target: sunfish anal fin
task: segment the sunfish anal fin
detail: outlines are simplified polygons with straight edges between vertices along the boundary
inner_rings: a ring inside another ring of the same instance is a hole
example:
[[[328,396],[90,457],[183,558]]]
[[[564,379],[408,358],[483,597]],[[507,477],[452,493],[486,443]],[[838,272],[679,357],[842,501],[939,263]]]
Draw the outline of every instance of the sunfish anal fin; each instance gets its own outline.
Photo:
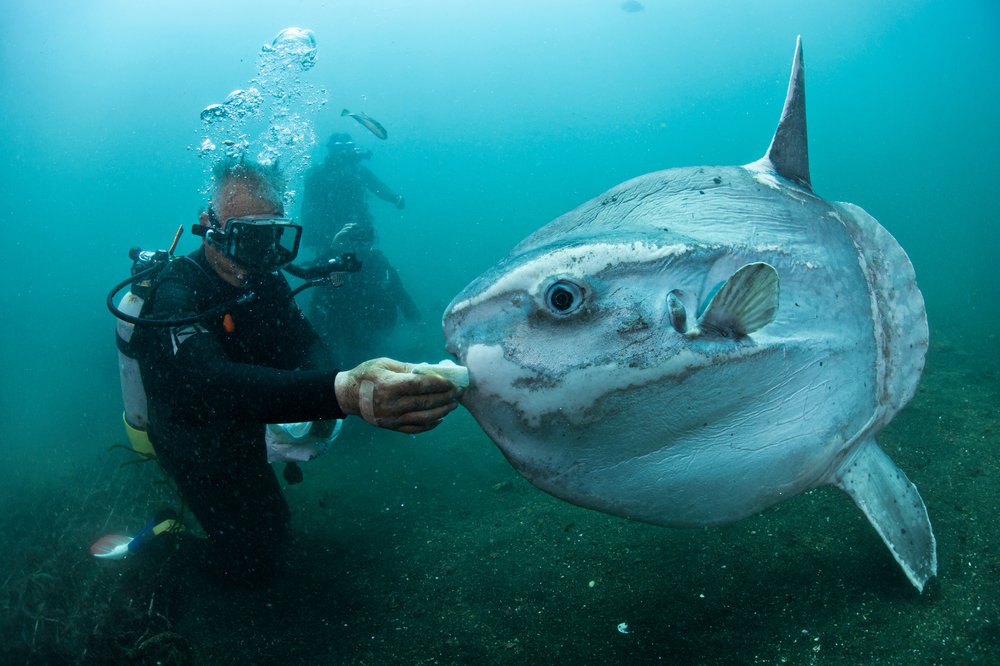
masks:
[[[779,282],[776,270],[767,263],[759,262],[745,265],[736,271],[716,293],[698,321],[698,334],[734,338],[744,337],[762,328],[774,320],[778,308]]]
[[[834,475],[833,484],[845,491],[863,512],[887,546],[913,585],[922,592],[927,581],[937,574],[936,542],[925,506],[916,488],[870,436],[841,466]]]

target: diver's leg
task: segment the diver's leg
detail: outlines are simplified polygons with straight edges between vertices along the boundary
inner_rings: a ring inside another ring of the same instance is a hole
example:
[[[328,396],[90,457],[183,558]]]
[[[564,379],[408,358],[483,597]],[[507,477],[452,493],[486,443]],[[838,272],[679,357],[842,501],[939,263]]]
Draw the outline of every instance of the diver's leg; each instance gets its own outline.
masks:
[[[286,540],[290,512],[272,468],[265,460],[253,461],[244,460],[209,474],[175,477],[179,490],[208,536],[211,546],[206,564],[211,575],[225,581],[246,585],[265,583],[273,577]]]

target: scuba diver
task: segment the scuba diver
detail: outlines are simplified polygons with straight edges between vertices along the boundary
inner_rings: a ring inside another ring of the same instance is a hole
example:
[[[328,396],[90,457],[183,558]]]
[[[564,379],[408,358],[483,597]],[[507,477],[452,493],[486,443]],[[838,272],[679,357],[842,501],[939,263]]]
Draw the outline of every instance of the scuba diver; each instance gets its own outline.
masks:
[[[127,341],[119,328],[126,421],[133,442],[147,438],[158,460],[207,534],[209,570],[224,580],[246,585],[264,582],[273,575],[289,522],[289,509],[268,459],[274,449],[269,439],[275,424],[305,426],[318,440],[331,440],[338,420],[357,413],[375,426],[412,434],[432,430],[456,405],[457,386],[443,377],[412,372],[413,365],[386,358],[369,360],[346,372],[335,369],[330,352],[301,313],[282,270],[307,279],[313,276],[291,264],[298,252],[302,228],[283,216],[283,183],[278,170],[243,159],[222,161],[215,169],[212,196],[193,231],[204,238],[200,249],[178,259],[166,252],[149,268],[116,287],[108,297],[109,307],[127,325]],[[128,540],[122,537],[98,548],[103,554],[116,554]],[[112,297],[127,284],[138,285],[123,300],[120,308],[113,307]]]
[[[328,287],[313,290],[307,311],[309,320],[342,364],[369,358],[395,326],[400,312],[411,323],[423,323],[422,316],[395,269],[383,252],[375,247],[376,233],[367,202],[367,192],[402,209],[405,201],[360,162],[371,157],[371,153],[356,147],[348,133],[335,133],[328,139],[326,160],[306,174],[301,216],[311,247],[319,257],[332,257],[348,252],[354,253],[362,263],[362,271],[344,275],[343,284],[336,288]]]
[[[321,164],[315,166],[306,174],[301,211],[302,225],[307,231],[309,246],[321,256],[332,254],[335,236],[348,224],[353,224],[374,236],[373,221],[367,205],[367,192],[382,200],[393,204],[401,211],[405,206],[404,197],[396,193],[361,162],[372,157],[371,152],[362,150],[355,145],[350,135],[345,133],[333,133],[327,143],[327,157]]]
[[[345,226],[335,238],[332,248],[335,257],[347,253],[356,257],[363,267],[358,271],[342,273],[337,287],[326,285],[312,291],[308,309],[308,318],[325,342],[334,352],[340,364],[350,364],[370,357],[396,325],[399,312],[409,323],[421,325],[425,323],[418,308],[405,288],[397,271],[382,252],[374,246],[374,228],[350,224]]]

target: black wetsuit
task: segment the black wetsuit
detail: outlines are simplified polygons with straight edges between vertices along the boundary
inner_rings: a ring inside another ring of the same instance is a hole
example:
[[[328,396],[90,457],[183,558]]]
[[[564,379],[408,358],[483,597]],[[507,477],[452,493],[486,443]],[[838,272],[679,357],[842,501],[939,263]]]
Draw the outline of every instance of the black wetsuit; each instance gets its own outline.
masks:
[[[267,458],[264,438],[265,424],[343,418],[335,396],[331,356],[294,302],[287,282],[281,274],[262,275],[251,287],[254,297],[198,324],[175,327],[138,327],[140,366],[149,406],[149,434],[162,467],[172,476],[184,498],[210,538],[215,572],[229,578],[254,580],[271,574],[288,524],[289,510]],[[169,264],[155,282],[141,316],[150,319],[176,319],[203,313],[248,293],[222,281],[208,264],[203,249]]]
[[[384,183],[369,169],[357,161],[361,158],[355,156],[329,157],[321,164],[315,166],[306,174],[301,211],[301,218],[303,226],[303,242],[317,253],[318,257],[324,259],[356,248],[348,247],[337,247],[333,239],[347,224],[355,224],[358,228],[355,233],[369,238],[368,244],[374,243],[375,233],[373,219],[367,203],[368,192],[382,200],[402,207],[402,198]]]

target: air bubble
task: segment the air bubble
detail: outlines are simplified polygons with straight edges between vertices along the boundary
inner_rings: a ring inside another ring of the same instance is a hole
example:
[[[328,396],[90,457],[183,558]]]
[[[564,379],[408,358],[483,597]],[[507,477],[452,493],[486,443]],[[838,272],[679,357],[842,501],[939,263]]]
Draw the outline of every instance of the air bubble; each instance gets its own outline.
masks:
[[[210,104],[201,112],[200,116],[201,120],[207,123],[211,123],[218,119],[224,118],[228,116],[228,112],[225,106],[221,104]]]
[[[308,154],[316,139],[312,116],[326,105],[326,91],[309,82],[306,72],[316,64],[317,44],[313,31],[296,27],[290,27],[280,31],[270,44],[265,44],[258,53],[255,75],[244,86],[232,90],[220,104],[209,105],[201,113],[202,126],[200,133],[206,137],[199,149],[200,156],[240,158],[252,155],[261,164],[280,164],[289,184],[300,180],[309,163]],[[289,201],[294,200],[294,189],[285,194]],[[205,175],[211,180],[210,168],[206,168]]]
[[[224,100],[223,105],[227,117],[238,121],[247,116],[252,116],[256,114],[262,102],[262,96],[259,90],[253,86],[245,90],[237,89],[232,91]]]
[[[312,30],[290,27],[279,32],[269,47],[265,45],[262,49],[262,54],[273,55],[283,58],[289,64],[296,64],[303,70],[307,70],[315,66],[316,48],[316,41]]]

